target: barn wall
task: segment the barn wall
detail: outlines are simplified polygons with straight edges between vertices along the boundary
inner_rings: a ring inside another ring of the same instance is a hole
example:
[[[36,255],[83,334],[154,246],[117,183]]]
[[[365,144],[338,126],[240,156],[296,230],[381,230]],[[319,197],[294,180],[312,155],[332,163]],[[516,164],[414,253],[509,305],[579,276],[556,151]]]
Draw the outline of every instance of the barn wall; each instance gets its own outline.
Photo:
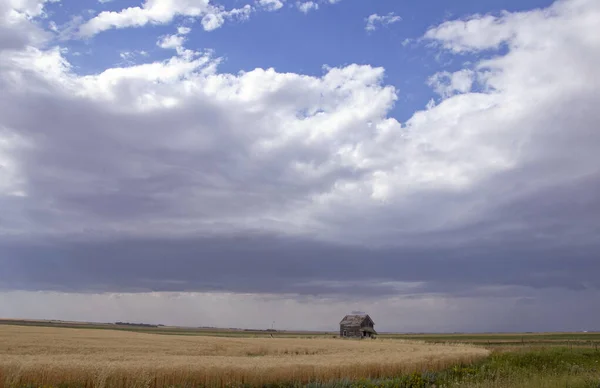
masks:
[[[343,337],[343,336],[344,329],[347,333],[346,334],[347,337],[361,337],[360,327],[356,326],[350,326],[340,325],[340,336]]]

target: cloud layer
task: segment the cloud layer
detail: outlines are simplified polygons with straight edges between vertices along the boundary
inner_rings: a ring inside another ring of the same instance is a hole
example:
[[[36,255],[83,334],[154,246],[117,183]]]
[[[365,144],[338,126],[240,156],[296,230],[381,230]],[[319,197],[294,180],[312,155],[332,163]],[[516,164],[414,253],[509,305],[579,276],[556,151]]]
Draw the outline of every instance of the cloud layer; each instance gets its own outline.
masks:
[[[592,274],[598,273],[600,162],[599,146],[600,60],[600,3],[593,0],[560,1],[546,9],[448,21],[425,32],[421,42],[451,55],[478,54],[480,59],[460,69],[431,74],[430,84],[440,97],[402,124],[390,114],[400,92],[385,82],[385,68],[354,64],[324,69],[319,77],[261,69],[233,74],[221,72],[219,54],[185,49],[185,31],[160,38],[158,46],[177,49],[166,61],[111,68],[92,75],[79,75],[59,47],[42,47],[46,34],[33,19],[43,14],[42,0],[0,4],[0,40],[0,242],[1,288],[11,290],[89,292],[179,291],[312,295],[357,298],[435,295],[458,297],[496,297],[510,288],[517,299],[541,289],[563,289],[592,295],[600,286]],[[230,17],[244,18],[252,8],[226,11],[206,2],[148,0],[140,7],[100,14],[81,26],[79,32],[87,37],[108,29],[170,22],[177,15],[197,17],[208,31]],[[261,1],[255,5],[278,10],[281,2]]]
[[[366,31],[374,31],[380,26],[385,26],[399,22],[403,19],[400,16],[396,15],[392,12],[386,15],[371,14],[366,20],[367,23],[365,27]]]
[[[81,38],[88,38],[105,31],[112,29],[135,28],[150,25],[163,25],[171,23],[176,17],[183,17],[199,21],[205,31],[212,31],[221,27],[228,21],[243,21],[248,20],[251,14],[258,11],[278,11],[283,7],[287,0],[257,0],[253,3],[249,3],[237,8],[228,9],[210,0],[145,0],[141,5],[122,9],[102,12],[78,26],[77,36]],[[341,0],[321,0],[319,1],[310,1],[296,2],[296,7],[302,12],[307,13],[312,10],[319,10],[319,4],[335,4]],[[41,0],[30,0],[30,2],[39,2]]]

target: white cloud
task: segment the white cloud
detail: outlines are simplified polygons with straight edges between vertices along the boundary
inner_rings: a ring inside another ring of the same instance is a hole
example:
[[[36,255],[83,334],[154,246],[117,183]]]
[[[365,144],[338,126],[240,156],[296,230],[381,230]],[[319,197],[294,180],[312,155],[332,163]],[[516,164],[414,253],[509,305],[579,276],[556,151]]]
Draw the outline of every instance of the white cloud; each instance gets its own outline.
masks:
[[[191,29],[186,27],[177,27],[177,34],[170,35],[166,35],[159,38],[157,42],[157,46],[166,49],[175,49],[179,55],[185,56],[189,55],[194,52],[188,50],[186,51],[183,47],[183,45],[186,40],[185,36],[191,32]]]
[[[182,47],[183,44],[185,40],[185,36],[175,35],[169,35],[162,37],[157,43],[158,46],[162,48],[169,48],[174,49]]]
[[[217,12],[213,12],[209,13],[202,17],[201,22],[203,28],[207,31],[211,31],[221,27],[225,22],[226,20],[230,20],[235,19],[243,21],[249,19],[250,15],[254,10],[251,6],[247,5],[237,9],[233,9],[229,11],[219,10]]]
[[[471,91],[472,86],[475,81],[476,73],[469,69],[465,69],[452,73],[446,72],[446,71],[437,73],[429,78],[428,82],[439,95],[443,97],[448,97],[456,93],[467,93]]]
[[[399,22],[403,19],[400,16],[396,15],[392,12],[390,14],[384,15],[373,14],[366,18],[367,23],[365,29],[368,31],[375,31],[379,25],[384,26]]]
[[[269,11],[273,11],[278,10],[282,8],[284,4],[281,0],[258,0],[257,3],[259,6]]]
[[[119,53],[119,55],[128,65],[132,65],[134,64],[134,60],[139,56],[145,57],[149,56],[147,52],[143,50],[136,50],[134,51],[123,51]]]
[[[190,0],[147,0],[140,6],[127,8],[120,11],[103,11],[79,27],[79,35],[86,37],[92,36],[106,30],[114,28],[140,27],[149,24],[168,24],[177,16],[185,16],[201,19],[203,27],[209,31],[221,27],[226,20],[231,19],[246,20],[253,9],[249,4],[241,8],[226,10],[223,7],[212,5],[209,0],[194,1]]]
[[[204,176],[203,183],[182,181],[181,192],[155,198],[177,214],[185,210],[190,219],[165,215],[165,219],[150,226],[143,213],[118,227],[137,232],[146,228],[186,232],[219,224],[235,228],[256,228],[297,233],[319,230],[322,237],[339,241],[385,241],[393,230],[420,233],[435,231],[439,224],[455,227],[473,222],[488,210],[471,213],[469,195],[451,203],[441,199],[458,192],[467,193],[481,185],[524,164],[523,154],[534,153],[541,163],[552,156],[537,149],[529,139],[542,136],[552,150],[551,139],[546,126],[571,120],[583,120],[578,127],[584,132],[593,120],[570,116],[569,103],[579,111],[598,99],[594,84],[599,43],[592,33],[598,5],[580,1],[556,4],[552,13],[538,11],[506,15],[495,23],[482,25],[472,32],[444,24],[442,41],[451,51],[455,47],[484,48],[497,43],[497,36],[511,36],[509,54],[480,62],[474,68],[434,75],[431,84],[446,99],[417,113],[403,125],[388,115],[397,98],[394,88],[383,84],[384,69],[357,65],[330,69],[321,77],[278,73],[271,69],[258,69],[236,75],[219,73],[212,59],[184,49],[168,62],[109,69],[97,75],[81,77],[73,74],[60,52],[31,50],[4,60],[11,65],[11,84],[2,90],[13,97],[5,99],[17,105],[27,91],[34,93],[38,81],[53,87],[53,103],[74,95],[90,106],[90,122],[98,122],[98,128],[119,127],[118,118],[106,112],[126,112],[131,121],[143,123],[149,112],[160,112],[160,119],[179,123],[167,133],[146,126],[144,140],[167,153],[176,150],[193,155],[207,154],[209,170],[226,162],[235,179],[216,174]],[[115,186],[131,180],[135,174],[152,177],[165,167],[160,158],[133,173],[121,168],[109,181]],[[577,158],[563,164],[565,169],[594,172],[593,155],[580,152]],[[275,202],[260,173],[268,166],[277,166],[267,179],[284,194]],[[434,192],[427,217],[416,211],[408,211],[422,205],[422,192]],[[220,125],[218,132],[203,114],[202,106],[212,112],[227,112],[227,120],[210,118]],[[80,186],[65,181],[58,192],[46,191],[46,196],[60,195],[68,187],[79,187],[77,196],[92,194]],[[123,148],[134,147],[134,132],[125,138],[110,131],[97,136],[118,136]],[[342,227],[348,217],[366,218],[362,225],[350,231]],[[182,36],[170,36],[158,43],[164,47],[181,47]],[[553,123],[541,120],[549,108],[560,101],[562,109],[554,114]],[[89,180],[90,190],[100,184],[94,174],[84,169],[77,173]],[[5,127],[24,136],[38,126],[17,129],[8,120]],[[469,43],[469,35],[490,36],[488,43]],[[228,194],[215,197],[204,188],[209,183]],[[554,172],[543,179],[569,180],[571,175]],[[105,222],[93,217],[85,220],[85,211],[75,217],[86,223]],[[235,199],[237,207],[220,211],[223,202]],[[391,214],[397,214],[397,229],[384,222]],[[476,77],[483,93],[470,92],[471,83]],[[21,111],[6,105],[7,119]],[[65,177],[71,176],[70,165],[60,166]],[[124,154],[122,165],[137,164]],[[543,39],[533,38],[533,31],[543,31]],[[218,156],[208,151],[215,147],[223,150]],[[499,32],[497,26],[503,26],[512,33]],[[16,156],[11,159],[14,166],[21,164]],[[182,171],[193,167],[182,161]],[[29,114],[47,123],[51,119]],[[192,214],[205,214],[201,222]],[[26,70],[38,77],[24,76]],[[436,36],[433,28],[426,36]]]
[[[123,60],[129,63],[134,58],[135,54],[129,51],[124,51],[119,54],[119,55]]]
[[[183,35],[189,34],[191,32],[191,28],[187,27],[185,27],[181,26],[180,28],[179,26],[177,30],[178,34]]]
[[[43,0],[3,0],[0,4],[0,52],[4,49],[19,49],[29,44],[41,44],[49,38],[50,34],[38,26],[34,21],[38,18],[44,17],[44,4],[51,1]]]
[[[212,13],[206,15],[202,18],[201,23],[203,27],[206,31],[211,31],[221,27],[224,24],[225,20],[223,15],[219,14]]]
[[[337,4],[342,0],[316,0],[314,1],[296,1],[296,8],[302,12],[307,13],[313,10],[319,10],[319,4]],[[282,8],[286,1],[284,0],[257,0],[256,2],[257,6],[269,11],[273,11],[278,10]]]
[[[243,21],[248,20],[254,9],[251,5],[246,5],[240,8],[235,8],[229,11],[225,11],[221,13],[227,18],[230,19]]]
[[[463,21],[450,21],[427,31],[425,37],[444,44],[446,48],[450,49],[456,52],[470,51],[474,51],[493,48],[497,48],[500,44],[507,41],[514,35],[513,26],[514,19],[508,14],[508,18],[499,18],[489,15],[481,17],[477,16]]]
[[[318,3],[311,1],[306,1],[304,2],[297,2],[296,5],[299,10],[304,13],[308,13],[312,10],[317,10],[319,7]]]
[[[126,8],[119,11],[104,11],[79,26],[78,37],[91,37],[105,30],[144,26],[148,24],[169,24],[176,16],[185,16],[199,19],[205,31],[211,31],[221,27],[227,20],[236,20],[241,21],[248,20],[251,14],[257,10],[274,11],[283,8],[285,0],[255,0],[255,6],[248,4],[241,7],[227,10],[222,6],[216,5],[209,0],[146,0],[139,6]],[[315,1],[296,2],[297,8],[305,13],[319,8],[319,3]],[[324,3],[335,4],[340,0],[320,0]]]
[[[13,18],[13,20],[24,18],[31,19],[38,16],[43,15],[44,4],[52,1],[44,0],[5,0],[1,8],[4,18]]]

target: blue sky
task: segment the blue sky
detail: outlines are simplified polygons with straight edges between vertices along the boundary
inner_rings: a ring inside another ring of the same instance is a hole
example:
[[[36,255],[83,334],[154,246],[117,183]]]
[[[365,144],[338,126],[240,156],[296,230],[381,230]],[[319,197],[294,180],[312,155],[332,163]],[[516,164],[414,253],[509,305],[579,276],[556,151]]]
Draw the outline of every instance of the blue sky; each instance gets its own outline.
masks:
[[[268,327],[274,319],[281,328],[332,330],[349,310],[367,311],[384,331],[481,331],[594,330],[600,321],[599,234],[600,146],[600,68],[600,3],[596,0],[521,1],[261,0],[151,0],[143,1],[9,0],[0,3],[0,269],[0,317],[150,322],[199,326]]]
[[[192,28],[185,44],[186,48],[197,50],[214,50],[215,56],[225,58],[220,67],[221,72],[234,73],[272,67],[281,72],[291,72],[317,76],[322,74],[324,65],[335,67],[355,63],[384,67],[386,72],[386,83],[397,87],[399,100],[394,112],[398,120],[405,121],[415,111],[423,108],[431,98],[437,98],[426,82],[429,77],[440,70],[454,71],[463,67],[464,63],[478,59],[480,54],[452,56],[427,47],[427,42],[420,41],[424,33],[431,27],[456,18],[466,18],[479,14],[495,14],[527,10],[550,5],[550,0],[507,1],[501,0],[475,1],[451,1],[433,0],[414,2],[402,2],[390,0],[344,0],[334,4],[321,4],[319,9],[304,13],[299,11],[295,2],[289,1],[279,10],[273,12],[257,11],[247,20],[230,22],[214,31],[205,31],[199,23],[184,16],[175,17],[172,23],[117,30],[110,30],[83,41],[69,41],[62,44],[74,53],[84,53],[81,57],[68,56],[79,73],[86,74],[97,72],[123,63],[120,53],[145,50],[149,56],[136,58],[140,63],[169,58],[171,53],[156,46],[156,41],[161,36],[174,33],[176,26],[184,25]],[[103,11],[116,11],[141,5],[140,1],[115,0],[107,2],[63,0],[46,6],[51,19],[60,25],[77,16],[87,19]],[[365,31],[368,15],[389,15],[391,12],[402,20],[385,26],[378,23],[375,31]],[[240,8],[247,3],[235,0],[216,2],[227,9]]]

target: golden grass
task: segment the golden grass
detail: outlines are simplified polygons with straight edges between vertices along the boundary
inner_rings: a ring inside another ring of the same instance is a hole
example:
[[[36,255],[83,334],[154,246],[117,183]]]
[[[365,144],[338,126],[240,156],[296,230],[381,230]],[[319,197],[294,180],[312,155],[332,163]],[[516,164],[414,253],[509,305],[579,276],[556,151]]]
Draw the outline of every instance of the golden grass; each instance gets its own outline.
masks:
[[[195,385],[222,386],[232,383],[247,383],[255,385],[277,382],[303,382],[343,379],[390,377],[419,370],[438,370],[460,362],[472,362],[488,355],[488,350],[464,345],[427,344],[423,342],[392,340],[347,340],[328,338],[305,339],[299,338],[221,338],[202,336],[174,336],[104,330],[6,326],[0,328],[0,388],[6,388],[33,383],[38,385],[79,384],[88,387],[158,387]]]

